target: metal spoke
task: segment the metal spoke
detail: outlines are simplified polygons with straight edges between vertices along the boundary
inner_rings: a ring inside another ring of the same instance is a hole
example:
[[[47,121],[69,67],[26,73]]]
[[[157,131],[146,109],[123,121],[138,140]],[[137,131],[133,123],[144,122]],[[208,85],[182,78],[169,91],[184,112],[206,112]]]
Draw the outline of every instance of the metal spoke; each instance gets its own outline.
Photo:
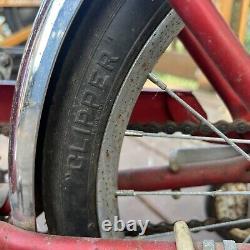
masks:
[[[250,234],[248,237],[247,236],[243,242],[244,243],[249,243],[250,239]]]
[[[211,230],[223,228],[228,228],[241,226],[250,224],[250,220],[249,218],[247,219],[242,219],[226,222],[219,223],[202,226],[191,228],[190,229],[191,232],[197,232],[205,230]],[[174,235],[174,232],[172,231],[170,232],[162,233],[151,235],[145,236],[141,236],[137,238],[141,239],[149,239],[162,238]]]
[[[202,141],[221,142],[225,142],[225,140],[223,138],[213,137],[197,136],[187,135],[167,134],[162,132],[160,133],[149,133],[141,131],[129,130],[128,129],[125,133],[125,136],[136,137],[148,137],[163,138],[176,139],[195,140]],[[235,143],[240,144],[250,144],[250,140],[240,139],[232,138],[228,138]]]
[[[204,123],[205,124],[219,136],[224,139],[224,141],[228,143],[231,146],[240,154],[245,157],[249,162],[250,160],[250,156],[243,150],[238,146],[229,138],[218,129],[212,124],[202,116],[195,110],[189,105],[184,101],[176,94],[171,90],[167,88],[166,84],[151,73],[148,75],[148,79],[154,83],[160,88],[167,93],[173,98],[177,101],[190,112],[198,119]]]
[[[144,195],[155,195],[178,196],[213,196],[211,197],[220,196],[236,196],[241,195],[246,196],[250,196],[250,191],[219,191],[221,190],[213,191],[143,191],[125,190],[120,190],[116,191],[116,193],[117,196],[121,196],[132,197]]]

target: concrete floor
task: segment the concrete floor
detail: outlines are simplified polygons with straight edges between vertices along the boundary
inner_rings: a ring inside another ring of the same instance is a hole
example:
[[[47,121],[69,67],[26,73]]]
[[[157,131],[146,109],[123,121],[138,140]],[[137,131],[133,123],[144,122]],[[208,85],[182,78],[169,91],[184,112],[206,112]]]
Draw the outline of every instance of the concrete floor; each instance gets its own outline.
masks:
[[[133,219],[140,219],[144,220],[149,219],[154,223],[160,222],[165,219],[171,221],[181,220],[200,219],[202,220],[206,218],[205,209],[205,199],[198,197],[181,197],[180,199],[176,200],[171,197],[150,197],[146,196],[141,200],[137,198],[120,198],[119,203],[121,217],[126,220]],[[182,147],[191,147],[200,146],[200,143],[187,141],[178,140],[143,138],[125,138],[120,160],[120,168],[122,169],[166,165],[168,162],[168,156],[171,150]],[[219,119],[231,120],[224,106],[215,94],[208,92],[198,92],[197,97],[204,107],[210,107],[206,110],[211,121],[215,121]],[[7,169],[7,160],[8,138],[0,135],[0,169]],[[202,232],[193,236],[197,239],[208,239],[221,240],[216,233]],[[40,221],[41,229],[44,230],[43,219]],[[147,204],[153,207],[158,212],[153,212]]]

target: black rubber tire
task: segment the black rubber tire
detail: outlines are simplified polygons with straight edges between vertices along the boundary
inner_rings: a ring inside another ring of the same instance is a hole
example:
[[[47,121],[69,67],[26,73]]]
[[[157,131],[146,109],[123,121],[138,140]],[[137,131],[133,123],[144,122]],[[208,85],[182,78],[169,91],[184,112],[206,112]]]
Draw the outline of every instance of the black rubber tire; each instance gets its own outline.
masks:
[[[86,0],[83,5],[62,50],[55,70],[52,77],[49,93],[54,93],[46,99],[46,107],[43,117],[43,121],[46,125],[43,146],[42,183],[43,201],[46,218],[50,233],[62,235],[84,236],[99,237],[96,207],[96,180],[97,166],[102,139],[112,106],[123,81],[136,57],[151,34],[170,10],[166,0],[156,0],[152,1],[146,0]]]

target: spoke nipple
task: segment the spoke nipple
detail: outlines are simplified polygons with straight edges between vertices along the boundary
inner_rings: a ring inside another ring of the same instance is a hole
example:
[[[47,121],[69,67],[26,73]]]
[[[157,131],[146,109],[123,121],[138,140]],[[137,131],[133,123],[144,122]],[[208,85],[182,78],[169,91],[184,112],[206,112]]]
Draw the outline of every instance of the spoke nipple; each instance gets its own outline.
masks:
[[[135,190],[119,190],[117,191],[116,192],[116,196],[136,196],[135,192],[133,191]]]
[[[175,194],[171,196],[173,197],[172,198],[176,200],[177,200],[181,198],[181,194]],[[179,189],[174,189],[176,190],[172,190],[172,192],[181,192],[181,190]]]
[[[173,173],[176,173],[180,171],[180,166],[176,163],[178,162],[172,161],[170,161],[169,168]]]

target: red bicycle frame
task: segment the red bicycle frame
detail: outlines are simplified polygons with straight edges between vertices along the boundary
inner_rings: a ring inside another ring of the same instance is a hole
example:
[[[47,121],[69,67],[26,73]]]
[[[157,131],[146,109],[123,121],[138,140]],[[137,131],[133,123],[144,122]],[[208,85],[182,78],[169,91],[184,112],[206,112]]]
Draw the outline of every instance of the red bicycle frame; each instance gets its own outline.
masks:
[[[170,0],[173,7],[186,24],[186,28],[181,33],[179,37],[192,56],[196,61],[226,104],[234,119],[250,120],[250,60],[248,55],[238,40],[224,21],[210,0]],[[170,185],[168,181],[174,176],[164,169],[152,169],[148,171],[123,173],[119,178],[128,176],[130,177],[119,183],[123,188],[132,189],[148,190],[166,188],[179,188],[192,185],[218,184],[228,182],[250,182],[250,177],[247,173],[249,167],[249,163],[243,162],[230,167],[230,173],[225,177],[225,169],[222,165],[218,169],[203,168],[202,176],[207,178],[200,178],[199,174],[193,176],[190,172],[186,173],[180,172],[180,179],[177,172]],[[8,243],[8,237],[3,237],[5,234],[14,237],[24,236],[32,239],[33,243],[42,247],[38,249],[47,249],[44,237],[29,234],[23,235],[23,232],[14,230],[5,225],[0,224],[2,231],[0,235],[0,243],[8,249],[25,249],[21,246],[29,245],[29,241],[24,241],[20,244],[15,244],[13,238]],[[132,249],[137,245],[124,245],[124,243],[111,241],[107,242],[86,240],[76,244],[80,240],[67,238],[58,243],[58,237],[53,237],[48,240],[55,248],[61,246],[70,248],[73,246],[84,246],[88,249],[93,249],[91,244],[100,247],[100,249],[107,249],[105,244],[113,245],[118,249]],[[11,95],[6,94],[13,92],[13,88],[0,85],[0,104],[1,110],[0,123],[6,123],[9,117],[11,99]],[[162,112],[155,113],[157,121],[164,123],[169,120],[179,121],[193,119],[190,115],[185,116],[183,112],[179,112],[182,116],[171,116],[171,112],[165,112],[169,102],[168,97],[157,100],[164,105],[158,105],[163,108]],[[140,110],[147,108],[143,99],[146,96],[142,94],[133,113],[132,118],[138,121],[146,121],[150,122],[151,118],[146,115],[142,116]],[[191,103],[194,108],[201,113],[203,112],[202,108],[197,104],[195,98],[191,98]],[[143,186],[137,187],[138,183],[138,178],[129,178],[133,175],[143,177]],[[150,242],[141,246],[152,250],[156,246],[154,242]],[[175,245],[167,244],[157,246],[167,249],[174,249]],[[180,93],[184,99],[191,93]],[[178,104],[172,102],[172,108],[175,108]],[[241,245],[242,249],[249,249],[249,247]]]
[[[222,92],[226,92],[226,96],[238,107],[240,111],[245,107],[249,112],[250,96],[249,86],[250,76],[250,61],[249,56],[244,49],[237,38],[234,35],[226,23],[219,14],[212,2],[208,0],[203,1],[195,0],[190,1],[184,0],[171,0],[172,5],[183,20],[191,33],[187,32],[182,33],[180,37],[190,52],[192,48],[192,44],[188,43],[189,39],[194,41],[196,39],[206,53],[208,57],[204,58],[206,60],[198,60],[198,56],[203,52],[196,49],[192,54],[197,60],[208,77],[212,73],[215,68],[213,75],[219,74],[228,82],[221,85],[221,81],[212,81],[213,86],[222,94]],[[238,109],[233,110],[232,116],[238,116]],[[232,89],[234,93],[227,91],[227,88]],[[210,65],[206,63],[210,61]]]

